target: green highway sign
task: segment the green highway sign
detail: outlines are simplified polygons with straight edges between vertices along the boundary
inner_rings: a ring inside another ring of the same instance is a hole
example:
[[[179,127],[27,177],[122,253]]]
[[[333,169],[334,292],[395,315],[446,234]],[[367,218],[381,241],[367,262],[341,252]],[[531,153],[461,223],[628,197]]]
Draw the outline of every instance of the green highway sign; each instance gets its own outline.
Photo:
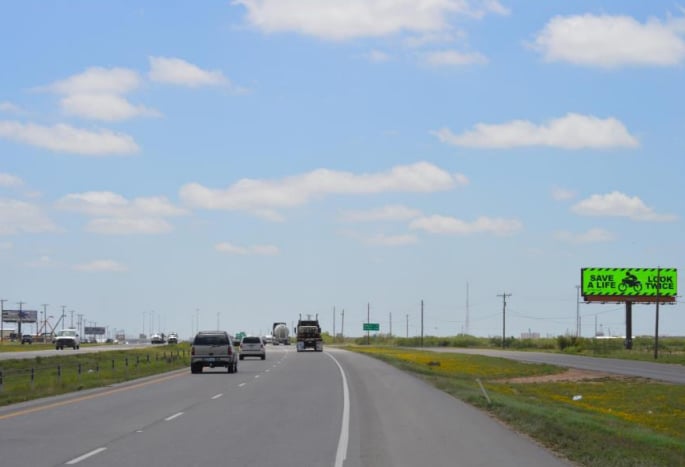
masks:
[[[380,330],[380,326],[379,323],[363,323],[363,330],[366,331],[378,331]]]
[[[581,288],[583,297],[602,296],[610,297],[615,296],[646,297],[675,297],[677,293],[677,269],[673,268],[582,268],[581,273]]]

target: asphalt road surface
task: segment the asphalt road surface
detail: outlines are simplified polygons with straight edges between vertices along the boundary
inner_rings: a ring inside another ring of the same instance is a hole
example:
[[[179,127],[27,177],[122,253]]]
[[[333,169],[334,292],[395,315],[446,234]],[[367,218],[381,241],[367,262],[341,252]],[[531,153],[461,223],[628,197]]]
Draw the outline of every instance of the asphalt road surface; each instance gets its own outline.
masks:
[[[204,374],[193,375],[186,369],[121,385],[0,408],[0,465],[37,467],[70,465],[107,467],[134,466],[272,466],[399,467],[549,466],[568,465],[524,436],[518,435],[483,413],[386,364],[362,355],[329,348],[323,353],[296,353],[293,347],[268,347],[266,361],[247,359],[239,363],[239,373],[229,374],[223,369],[205,369]]]
[[[466,353],[497,357],[536,363],[545,363],[564,367],[590,370],[629,376],[634,376],[653,379],[678,384],[685,384],[685,366],[676,364],[667,364],[652,362],[606,358],[597,358],[553,353],[535,352],[510,351],[487,349],[430,348],[429,348],[424,349],[439,352]]]

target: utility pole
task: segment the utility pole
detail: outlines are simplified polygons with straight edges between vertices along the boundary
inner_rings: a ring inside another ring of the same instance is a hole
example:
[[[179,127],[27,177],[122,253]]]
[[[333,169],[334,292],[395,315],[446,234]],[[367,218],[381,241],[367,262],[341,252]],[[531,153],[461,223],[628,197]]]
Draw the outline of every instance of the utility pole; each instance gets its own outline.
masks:
[[[9,300],[5,299],[0,299],[0,342],[3,342],[4,336],[4,303]]]
[[[21,301],[16,303],[20,306],[19,307],[18,326],[17,333],[20,340],[21,342],[22,334],[22,311],[23,311],[22,307],[25,302]]]
[[[367,303],[367,325],[370,323],[370,303]],[[367,326],[367,345],[370,345],[370,331]]]
[[[78,322],[79,335],[83,336],[84,326],[84,322],[83,317],[85,316],[81,313],[79,314],[77,314]]]
[[[424,302],[425,301],[421,300],[421,329],[420,346],[423,347],[424,343]]]
[[[654,358],[657,359],[658,357],[658,348],[659,342],[658,338],[659,332],[659,313],[660,291],[661,286],[660,279],[660,266],[657,270],[656,298],[656,304],[655,327],[655,337],[654,354]]]
[[[335,342],[336,338],[336,309],[334,305],[333,307],[333,342]]]
[[[74,317],[74,310],[70,310],[70,328],[74,328],[73,315]]]
[[[469,299],[469,284],[467,281],[466,286],[466,308],[465,327],[464,332],[465,334],[469,334],[470,320]]]
[[[409,336],[409,314],[406,314],[406,338],[410,337]]]
[[[50,304],[42,304],[43,308],[43,338],[44,342],[46,342],[47,336],[46,337],[47,331],[47,306]]]
[[[344,343],[344,321],[345,311],[344,308],[341,312],[341,337]]]
[[[62,329],[63,331],[65,324],[65,310],[66,306],[64,305],[61,306],[62,308],[61,323]]]
[[[576,319],[576,337],[579,338],[581,334],[581,325],[579,309],[580,301],[580,292],[581,286],[576,284],[577,294]]]
[[[503,321],[502,342],[502,348],[506,347],[505,346],[505,334],[506,325],[505,327],[506,321],[506,298],[511,296],[512,294],[511,293],[507,294],[506,292],[502,292],[504,293],[496,295],[503,298]]]
[[[392,337],[392,312],[389,312],[389,336]]]

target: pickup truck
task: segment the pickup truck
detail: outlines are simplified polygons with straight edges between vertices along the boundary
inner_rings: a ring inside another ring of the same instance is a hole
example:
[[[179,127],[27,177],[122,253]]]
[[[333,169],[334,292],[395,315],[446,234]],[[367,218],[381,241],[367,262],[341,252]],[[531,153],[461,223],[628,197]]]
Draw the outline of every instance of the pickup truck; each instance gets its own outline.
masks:
[[[62,329],[56,333],[54,342],[56,350],[62,350],[66,347],[71,347],[75,350],[80,348],[80,338],[77,329]]]
[[[194,338],[191,348],[191,361],[190,365],[191,373],[201,373],[204,367],[223,367],[227,368],[228,373],[235,373],[238,369],[238,351],[234,347],[231,336],[226,331],[200,331]]]

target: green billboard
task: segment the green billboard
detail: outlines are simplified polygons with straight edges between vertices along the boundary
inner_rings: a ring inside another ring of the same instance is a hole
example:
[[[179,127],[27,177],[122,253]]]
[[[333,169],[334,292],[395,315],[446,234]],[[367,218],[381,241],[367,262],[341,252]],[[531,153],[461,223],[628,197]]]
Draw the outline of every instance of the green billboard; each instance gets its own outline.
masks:
[[[677,293],[677,269],[673,268],[582,268],[581,273],[582,295],[586,297],[599,296],[607,296],[654,297],[658,296],[667,297],[675,297]]]

